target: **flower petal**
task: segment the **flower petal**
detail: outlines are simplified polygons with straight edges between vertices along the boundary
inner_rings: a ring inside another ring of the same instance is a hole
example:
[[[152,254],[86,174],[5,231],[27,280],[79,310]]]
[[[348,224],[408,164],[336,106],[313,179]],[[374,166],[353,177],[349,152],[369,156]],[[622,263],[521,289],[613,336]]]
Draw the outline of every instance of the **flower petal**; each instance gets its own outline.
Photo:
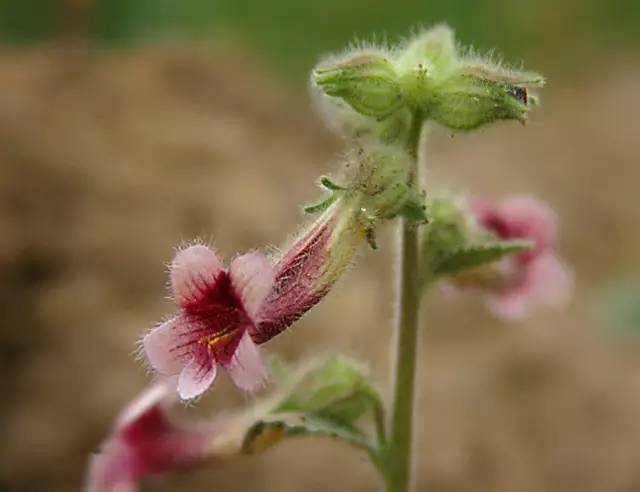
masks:
[[[180,374],[178,381],[178,393],[181,399],[188,400],[196,397],[200,395],[210,387],[216,377],[217,369],[215,364],[211,361],[204,363],[196,359],[192,359],[184,368]]]
[[[188,247],[178,252],[175,257],[170,268],[170,275],[173,292],[177,304],[182,307],[191,303],[195,300],[211,285],[215,282],[216,278],[222,270],[223,266],[215,252],[210,248],[201,244]]]
[[[571,294],[573,282],[572,274],[568,267],[552,253],[545,253],[532,260],[525,266],[524,279],[517,287],[493,294],[489,296],[489,306],[497,315],[505,319],[516,320],[524,318],[538,307],[545,307],[560,308],[567,303]]]
[[[184,336],[188,334],[189,326],[188,322],[181,316],[176,316],[153,329],[143,337],[142,343],[146,355],[150,365],[161,374],[172,375],[178,374],[189,360],[191,354],[188,348],[189,343]]]
[[[87,492],[134,492],[138,490],[135,472],[132,468],[132,464],[134,459],[128,448],[117,440],[111,440],[105,444],[100,452],[92,456],[89,462],[86,483],[84,489]]]
[[[268,258],[263,253],[255,251],[245,254],[234,259],[229,266],[229,273],[233,287],[241,299],[244,308],[248,315],[254,320],[259,308],[274,284],[275,274],[274,270]]]
[[[528,298],[527,291],[519,290],[496,293],[492,293],[488,295],[487,302],[490,310],[497,316],[506,320],[515,321],[525,318],[531,312],[532,304]]]
[[[497,215],[503,219],[509,238],[525,237],[535,241],[537,250],[544,250],[555,240],[557,225],[557,220],[554,211],[546,204],[533,197],[525,195],[514,195],[501,202],[496,210]]]
[[[243,335],[231,360],[225,367],[237,387],[246,391],[253,391],[259,389],[264,383],[266,379],[266,371],[257,346],[252,340],[250,335],[247,330]]]
[[[116,430],[122,430],[151,411],[155,407],[162,408],[166,407],[175,400],[174,391],[176,383],[170,378],[159,381],[146,389],[132,402],[124,408],[118,417],[115,426]]]
[[[184,321],[179,315],[152,329],[148,334],[143,337],[143,347],[150,365],[158,372],[167,375],[171,375],[178,374],[185,364],[184,356],[179,353],[176,349],[180,343],[181,336],[184,332]]]
[[[538,304],[556,308],[563,307],[568,301],[571,295],[573,288],[573,275],[569,267],[554,254],[548,253],[540,256],[533,261],[528,266],[528,276],[532,291],[532,295]]]

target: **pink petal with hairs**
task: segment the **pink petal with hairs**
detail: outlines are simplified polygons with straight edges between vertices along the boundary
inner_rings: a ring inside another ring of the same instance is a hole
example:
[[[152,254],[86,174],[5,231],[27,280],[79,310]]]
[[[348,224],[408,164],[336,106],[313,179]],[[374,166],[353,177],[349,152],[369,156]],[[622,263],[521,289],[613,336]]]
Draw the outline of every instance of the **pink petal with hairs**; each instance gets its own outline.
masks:
[[[229,364],[225,368],[237,387],[247,391],[254,391],[263,386],[266,380],[266,371],[257,346],[252,340],[248,332],[245,332],[240,341],[233,357]]]
[[[170,375],[178,374],[184,366],[185,362],[183,353],[175,348],[180,346],[181,339],[188,327],[185,326],[185,320],[178,316],[165,322],[153,329],[143,337],[143,346],[149,362],[152,367],[161,374]]]
[[[215,252],[210,248],[204,245],[194,245],[180,251],[176,254],[170,268],[170,273],[171,283],[176,303],[182,307],[198,300],[210,285],[215,282],[219,274],[223,270],[223,266]]]
[[[268,258],[260,252],[251,252],[237,257],[230,263],[229,270],[229,274],[231,278],[231,282],[241,300],[246,313],[255,321],[256,316],[261,305],[273,286],[275,278],[275,272]]]
[[[195,357],[181,370],[178,380],[178,393],[183,400],[188,400],[199,396],[210,387],[215,379],[217,371],[215,363],[210,360],[199,360]]]

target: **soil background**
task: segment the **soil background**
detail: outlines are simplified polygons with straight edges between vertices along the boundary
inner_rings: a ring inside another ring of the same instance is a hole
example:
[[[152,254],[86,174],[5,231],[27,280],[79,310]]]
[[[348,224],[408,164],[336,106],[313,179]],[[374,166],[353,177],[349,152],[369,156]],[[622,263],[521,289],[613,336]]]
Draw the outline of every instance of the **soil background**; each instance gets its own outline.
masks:
[[[325,130],[302,91],[292,92],[263,72],[250,56],[193,49],[141,49],[125,52],[93,52],[43,47],[0,51],[0,394],[0,491],[79,491],[87,459],[107,433],[119,409],[151,379],[133,355],[139,336],[174,309],[167,297],[165,268],[178,244],[199,237],[213,241],[226,258],[247,249],[282,244],[301,221],[300,205],[319,196],[314,180],[332,167],[342,142]],[[600,312],[602,292],[609,284],[638,271],[640,252],[638,184],[640,180],[638,124],[640,67],[612,61],[578,78],[551,81],[528,125],[502,124],[473,135],[450,136],[442,130],[433,130],[426,151],[430,184],[452,186],[495,199],[513,192],[529,192],[554,205],[562,221],[559,251],[575,267],[576,291],[572,304],[563,312],[540,312],[524,323],[513,325],[495,321],[474,296],[451,300],[436,292],[427,302],[419,381],[416,490],[436,492],[473,491],[538,491],[629,492],[640,490],[640,339],[616,336],[612,322]],[[324,302],[288,331],[265,346],[294,362],[318,353],[343,352],[368,361],[373,375],[385,386],[389,367],[393,242],[391,225],[380,231],[380,251],[363,250],[356,265]],[[303,438],[227,466],[155,480],[144,491],[269,491],[376,490],[377,482],[365,457],[334,442]],[[242,406],[247,400],[222,376],[197,410],[205,413]]]

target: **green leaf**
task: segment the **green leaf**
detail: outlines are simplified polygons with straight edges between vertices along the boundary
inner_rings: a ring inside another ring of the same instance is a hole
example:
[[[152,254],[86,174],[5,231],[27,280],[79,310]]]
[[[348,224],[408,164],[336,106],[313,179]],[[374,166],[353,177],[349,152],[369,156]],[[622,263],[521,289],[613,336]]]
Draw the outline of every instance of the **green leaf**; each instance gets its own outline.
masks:
[[[306,372],[291,388],[274,408],[273,413],[291,413],[314,414],[345,423],[351,423],[364,414],[369,407],[382,406],[377,392],[369,382],[364,372],[358,364],[347,358],[339,356],[335,356]]]
[[[499,241],[482,244],[463,247],[458,249],[447,255],[442,256],[439,260],[432,264],[432,270],[435,275],[446,275],[455,274],[498,260],[503,257],[511,254],[515,254],[530,250],[533,246],[532,241],[516,240],[511,241]]]
[[[255,423],[247,432],[242,447],[243,452],[249,454],[255,454],[263,451],[287,438],[301,436],[314,436],[327,437],[340,440],[353,446],[371,453],[375,452],[365,435],[354,427],[331,419],[314,416],[308,416],[297,422],[290,422],[283,420],[262,420]]]
[[[384,426],[384,409],[377,393],[359,364],[352,360],[341,356],[334,356],[308,368],[296,379],[286,378],[289,382],[289,388],[267,414],[261,413],[257,421],[250,426],[244,435],[242,449],[243,453],[252,454],[262,452],[287,438],[299,436],[320,436],[339,440],[366,452],[375,466],[381,470],[385,467],[382,452],[386,444],[386,438]],[[365,432],[356,425],[356,421],[365,414],[369,414],[376,436],[371,436],[369,432]],[[278,361],[276,366],[282,365]]]

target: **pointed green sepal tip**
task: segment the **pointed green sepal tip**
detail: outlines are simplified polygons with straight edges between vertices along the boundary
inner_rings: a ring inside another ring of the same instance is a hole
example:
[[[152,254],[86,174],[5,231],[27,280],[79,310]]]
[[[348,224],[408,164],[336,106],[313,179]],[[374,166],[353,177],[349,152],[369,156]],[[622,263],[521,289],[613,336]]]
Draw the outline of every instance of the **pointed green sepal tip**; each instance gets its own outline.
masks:
[[[339,185],[333,181],[330,177],[326,176],[321,176],[320,181],[320,185],[328,190],[333,191],[344,191],[347,189],[343,186]]]
[[[333,194],[321,202],[315,203],[308,205],[303,208],[303,212],[306,214],[315,214],[323,212],[329,208],[337,199],[337,195]]]

